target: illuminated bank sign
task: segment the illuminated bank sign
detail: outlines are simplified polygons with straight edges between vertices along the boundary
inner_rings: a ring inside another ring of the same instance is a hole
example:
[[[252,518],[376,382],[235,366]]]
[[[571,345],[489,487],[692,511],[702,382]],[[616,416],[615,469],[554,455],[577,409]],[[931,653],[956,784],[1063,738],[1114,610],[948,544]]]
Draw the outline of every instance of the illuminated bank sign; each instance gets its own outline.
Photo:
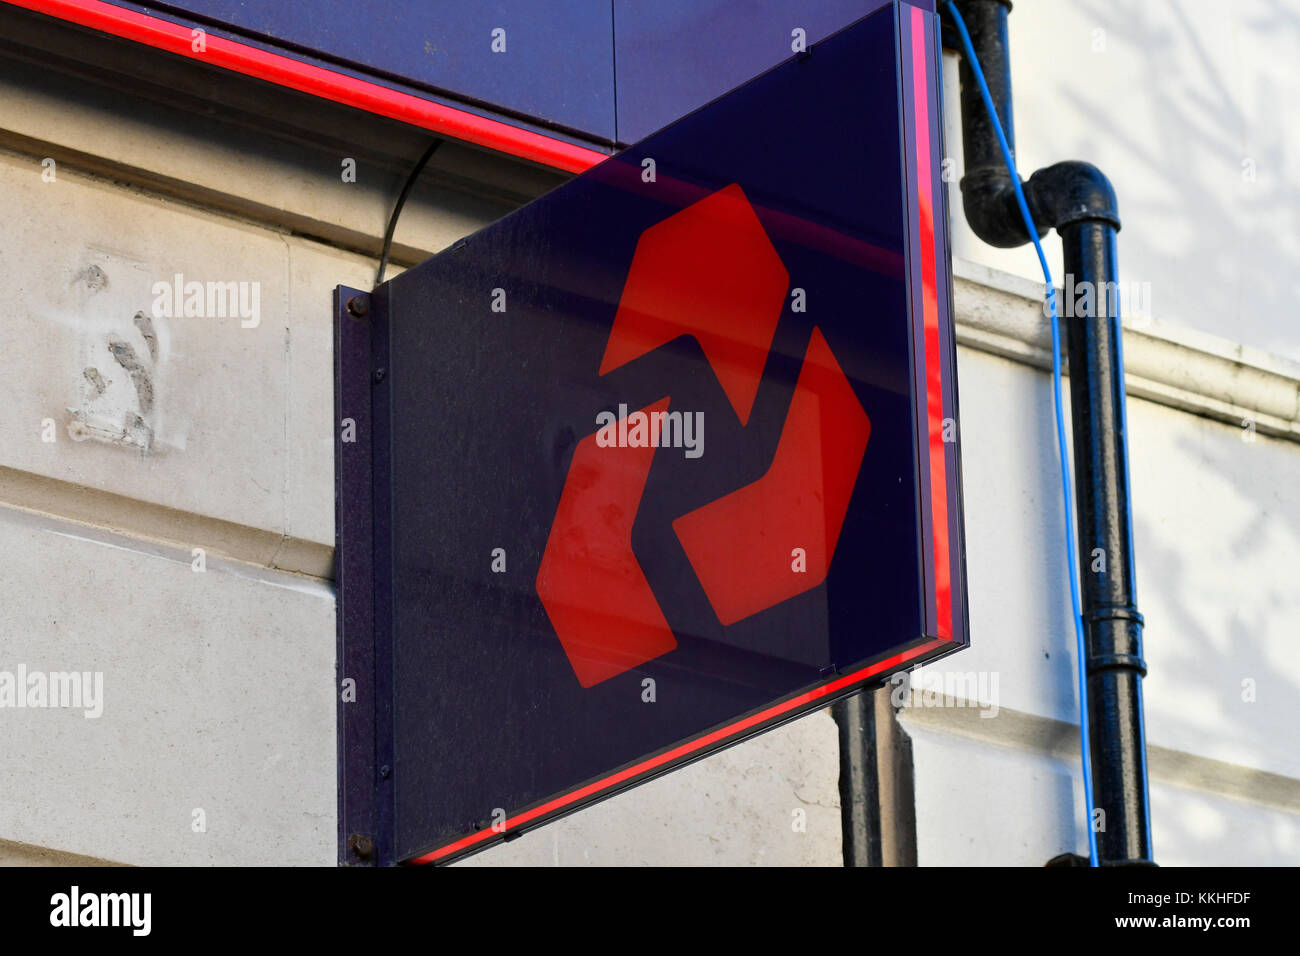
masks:
[[[369,293],[340,288],[336,321],[340,670],[340,860],[346,863],[440,862],[488,846],[967,643],[947,220],[940,170],[936,24],[931,14],[903,4],[867,17]]]

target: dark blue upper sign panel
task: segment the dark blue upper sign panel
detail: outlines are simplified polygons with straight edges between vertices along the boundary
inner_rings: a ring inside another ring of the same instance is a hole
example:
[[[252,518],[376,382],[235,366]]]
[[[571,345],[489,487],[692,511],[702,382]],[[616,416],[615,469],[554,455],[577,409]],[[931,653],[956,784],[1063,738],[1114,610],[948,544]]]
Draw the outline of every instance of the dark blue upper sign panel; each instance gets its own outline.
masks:
[[[444,861],[485,846],[815,708],[894,671],[952,651],[966,644],[952,326],[938,106],[936,25],[933,16],[904,4],[881,10],[630,148],[379,288],[339,324],[339,418],[356,423],[358,441],[338,441],[341,674],[360,675],[357,699],[377,702],[372,726],[341,704],[344,839],[374,834],[379,861]]]
[[[609,0],[566,0],[556,3],[539,3],[534,0],[494,0],[468,3],[461,0],[184,0],[174,3],[146,2],[132,6],[186,15],[307,54],[424,88],[429,88],[504,112],[555,125],[601,140],[615,139],[612,13]]]

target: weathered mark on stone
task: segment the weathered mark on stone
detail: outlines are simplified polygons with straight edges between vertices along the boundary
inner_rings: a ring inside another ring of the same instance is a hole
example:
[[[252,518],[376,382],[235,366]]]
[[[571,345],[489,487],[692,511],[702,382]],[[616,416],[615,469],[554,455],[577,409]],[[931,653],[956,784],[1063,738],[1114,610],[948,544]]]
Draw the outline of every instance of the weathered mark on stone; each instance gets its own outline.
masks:
[[[123,437],[126,442],[139,446],[141,455],[147,455],[151,449],[153,437],[152,430],[139,414],[128,413],[124,416],[123,425]]]
[[[156,364],[158,356],[158,344],[157,335],[150,316],[142,311],[138,311],[133,318],[134,323],[148,346],[152,362]]]
[[[70,410],[71,418],[67,425],[67,430],[68,434],[73,441],[80,442],[92,437],[91,432],[84,420],[84,414],[79,410]]]
[[[92,387],[93,391],[91,398],[94,399],[102,395],[107,386],[107,383],[97,368],[93,367],[88,367],[83,370],[83,375]]]
[[[107,288],[109,284],[108,275],[98,266],[93,264],[86,267],[76,274],[74,281],[83,283],[92,293],[100,292]]]
[[[70,418],[67,424],[68,435],[73,441],[80,442],[90,439],[111,444],[136,445],[142,457],[151,452],[154,435],[151,427],[136,412],[124,412],[120,425],[111,422],[109,418],[101,416],[90,417],[82,409],[68,409]]]
[[[140,412],[146,416],[151,413],[154,401],[153,384],[150,375],[132,346],[115,334],[109,334],[107,341],[107,345],[115,360],[129,375],[136,390]]]

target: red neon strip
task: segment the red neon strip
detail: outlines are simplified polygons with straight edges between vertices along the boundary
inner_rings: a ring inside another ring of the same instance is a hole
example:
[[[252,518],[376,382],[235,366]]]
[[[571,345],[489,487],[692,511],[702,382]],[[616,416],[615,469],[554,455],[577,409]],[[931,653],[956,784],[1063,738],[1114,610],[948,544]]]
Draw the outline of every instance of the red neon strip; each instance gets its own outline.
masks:
[[[949,642],[938,638],[850,674],[841,677],[738,721],[564,795],[506,820],[501,832],[505,832],[629,780],[791,711],[801,706],[825,697],[866,678],[898,666]],[[498,831],[488,829],[477,832],[410,861],[416,864],[432,863],[498,835]]]
[[[928,97],[924,15],[919,7],[912,7],[912,58],[916,123],[923,324],[927,390],[928,434],[937,617],[937,636],[944,640],[952,640],[952,606],[946,471],[946,451],[943,435],[942,379],[939,341]]]
[[[116,6],[103,0],[0,0],[6,3],[140,43],[413,125],[442,135],[574,173],[582,172],[609,157],[604,153],[556,139],[262,49],[210,34],[205,37],[205,52],[195,52],[192,47],[193,35],[189,27]]]

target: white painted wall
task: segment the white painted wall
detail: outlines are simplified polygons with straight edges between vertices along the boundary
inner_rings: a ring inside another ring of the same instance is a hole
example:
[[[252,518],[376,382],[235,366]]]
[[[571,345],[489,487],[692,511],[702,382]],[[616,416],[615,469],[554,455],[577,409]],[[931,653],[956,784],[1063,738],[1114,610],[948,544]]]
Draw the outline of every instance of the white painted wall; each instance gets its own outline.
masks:
[[[1295,864],[1300,861],[1300,757],[1289,729],[1300,719],[1300,652],[1295,624],[1300,607],[1294,572],[1300,562],[1300,447],[1263,436],[1243,443],[1242,429],[1130,397],[1129,410],[1139,608],[1146,617],[1145,655],[1150,671],[1144,687],[1152,794],[1153,838],[1157,861],[1173,863]],[[1061,504],[1056,482],[1049,375],[970,349],[961,350],[960,361],[972,649],[925,672],[986,673],[986,687],[996,678],[998,712],[985,717],[971,707],[907,708],[901,717],[914,745],[919,863],[1040,865],[1061,851],[1086,852],[1078,747],[1075,656],[1061,537]],[[1243,700],[1243,681],[1254,680],[1254,701]]]
[[[1152,311],[1160,319],[1300,359],[1300,339],[1292,313],[1300,288],[1300,192],[1294,172],[1300,165],[1300,4],[1289,0],[1017,0],[1009,21],[1018,163],[1024,175],[1061,159],[1089,160],[1104,170],[1116,187],[1124,227],[1119,240],[1123,278],[1149,283]],[[1006,251],[985,247],[959,222],[954,237],[956,254],[1038,280],[1037,263],[1030,247]],[[960,167],[960,140],[950,131],[957,115],[948,111],[950,151]],[[1059,269],[1059,242],[1053,234],[1048,260]],[[948,103],[955,103],[956,83],[950,83]]]
[[[1064,158],[1094,161],[1113,181],[1120,199],[1120,278],[1147,284],[1149,314],[1125,316],[1138,594],[1150,674],[1144,683],[1156,859],[1164,864],[1295,864],[1300,862],[1300,755],[1289,729],[1300,721],[1300,585],[1300,451],[1295,424],[1300,418],[1300,330],[1290,313],[1300,286],[1299,200],[1290,174],[1300,149],[1291,103],[1300,91],[1300,6],[1295,3],[1113,0],[1026,0],[1015,4],[1010,24],[1018,160],[1023,174]],[[988,718],[969,708],[910,707],[901,718],[914,742],[919,862],[1040,864],[1060,851],[1086,852],[1072,630],[1068,610],[1044,322],[1035,300],[1042,281],[1032,249],[995,250],[978,242],[960,216],[960,192],[952,182],[953,240],[959,274],[1022,297],[1022,307],[990,292],[958,298],[963,442],[973,649],[936,669],[998,675],[1000,711]],[[945,56],[948,151],[962,172],[956,59]],[[1049,262],[1061,283],[1059,239],[1046,242]]]

